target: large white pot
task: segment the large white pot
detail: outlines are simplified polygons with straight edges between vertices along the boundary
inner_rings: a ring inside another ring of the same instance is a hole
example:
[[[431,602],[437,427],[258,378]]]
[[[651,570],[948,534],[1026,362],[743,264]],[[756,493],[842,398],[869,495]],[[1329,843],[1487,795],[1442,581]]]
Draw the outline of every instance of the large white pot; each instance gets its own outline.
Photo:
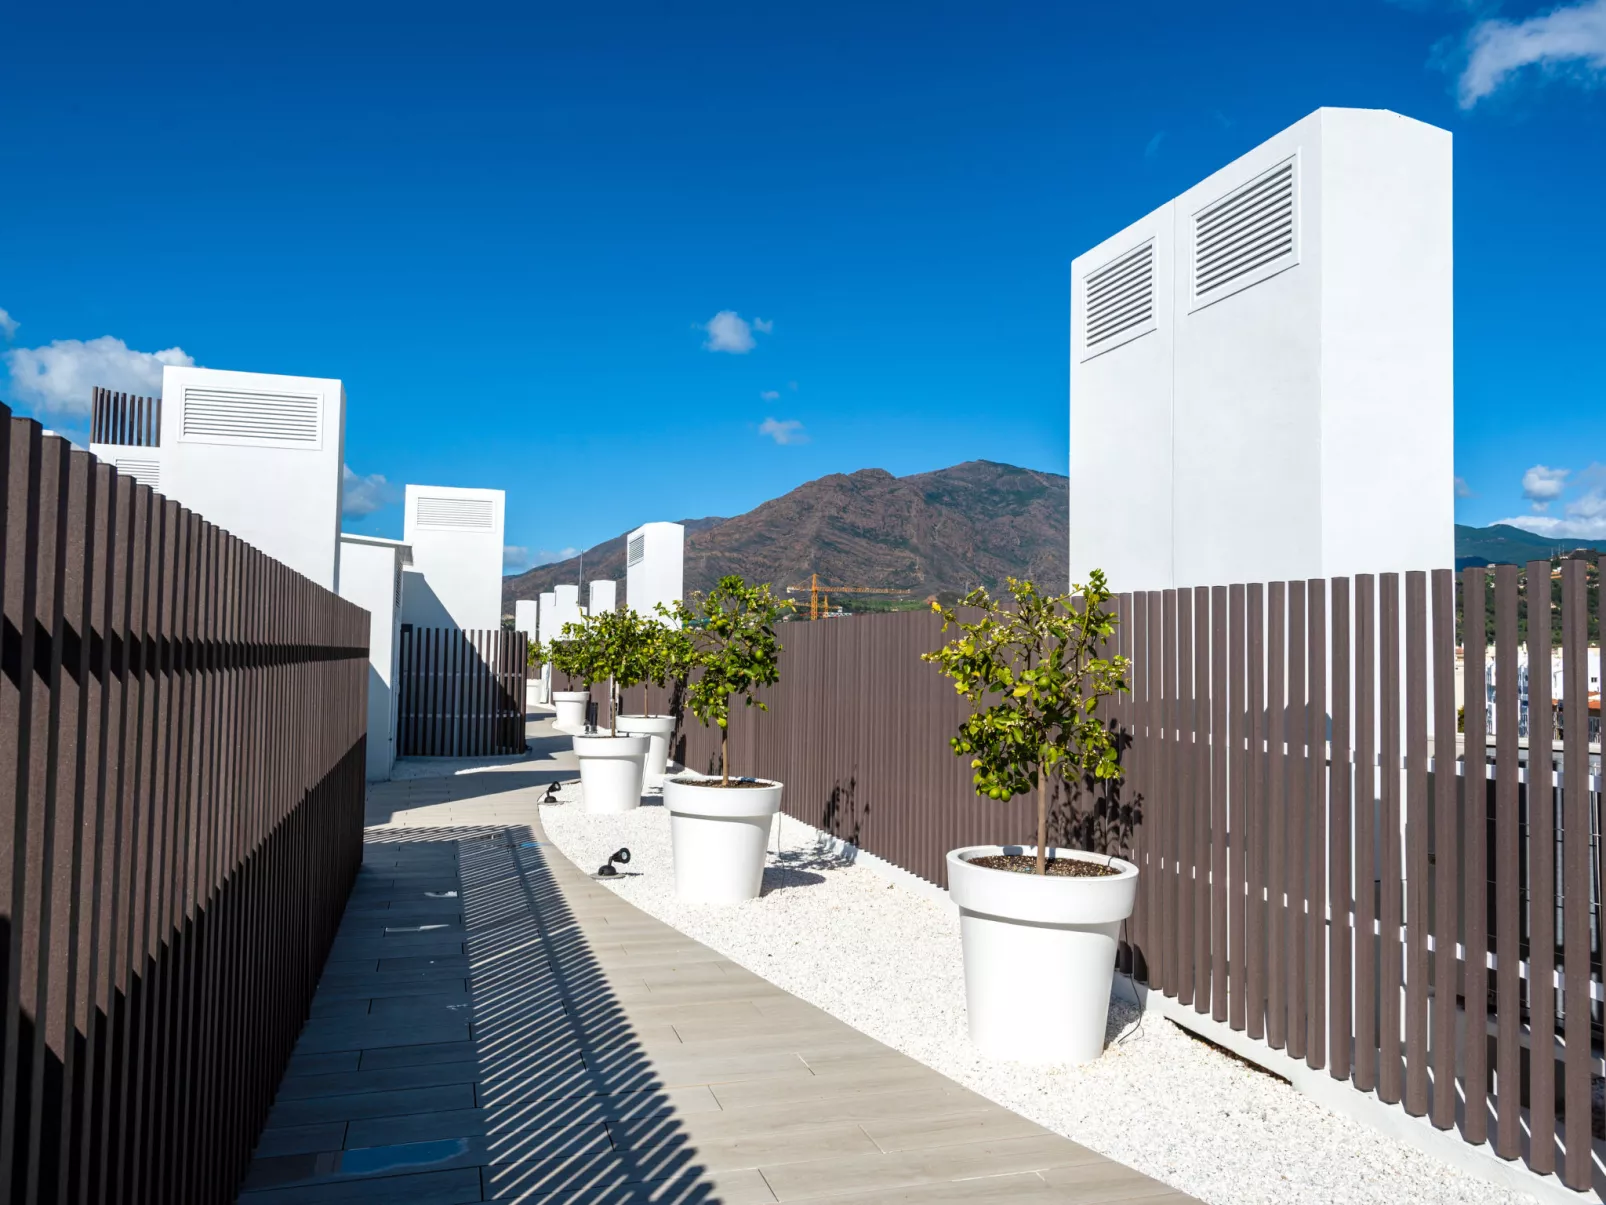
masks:
[[[648,752],[649,738],[642,736],[601,734],[574,735],[573,744],[579,767],[585,810],[591,813],[615,813],[639,808],[643,785],[643,765]]]
[[[645,785],[649,790],[662,786],[667,766],[669,740],[675,729],[675,717],[664,715],[619,715],[616,719],[617,731],[649,736],[651,742],[645,765]]]
[[[553,691],[552,696],[556,712],[553,726],[561,732],[580,733],[584,731],[588,704],[590,700],[590,691]]]
[[[1025,874],[971,865],[970,858],[1003,854],[1034,854],[1035,847],[987,845],[953,850],[947,856],[950,896],[959,909],[970,1038],[981,1051],[994,1057],[1035,1063],[1089,1062],[1102,1054],[1120,925],[1133,910],[1138,871],[1130,862],[1068,849],[1050,848],[1049,856],[1112,863],[1120,874],[1093,878]]]
[[[664,781],[663,798],[671,813],[672,849],[677,897],[685,902],[734,903],[756,898],[760,893],[771,821],[780,807],[783,785],[769,782],[756,786],[722,788],[680,778],[669,778]]]

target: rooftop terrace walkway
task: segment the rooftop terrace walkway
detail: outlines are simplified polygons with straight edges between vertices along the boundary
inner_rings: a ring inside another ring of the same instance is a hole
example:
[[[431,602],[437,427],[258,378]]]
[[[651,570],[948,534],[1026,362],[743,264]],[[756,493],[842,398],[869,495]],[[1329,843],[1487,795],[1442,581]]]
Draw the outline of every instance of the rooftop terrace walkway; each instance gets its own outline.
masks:
[[[451,766],[404,767],[419,776],[370,790],[365,862],[315,1002],[239,1199],[244,1204],[366,1201],[434,1205],[495,1199],[680,1205],[815,1200],[863,1202],[1134,1201],[1180,1205],[1190,1199],[995,1105],[774,986],[622,901],[544,842],[536,801],[547,782],[574,774],[560,738],[543,737],[532,758],[475,773],[441,773]]]

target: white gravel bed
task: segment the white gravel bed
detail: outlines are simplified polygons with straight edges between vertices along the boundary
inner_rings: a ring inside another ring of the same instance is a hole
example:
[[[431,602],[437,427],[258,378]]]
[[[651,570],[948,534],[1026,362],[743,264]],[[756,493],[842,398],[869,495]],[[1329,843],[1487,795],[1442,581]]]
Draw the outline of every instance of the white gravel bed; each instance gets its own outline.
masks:
[[[1489,1185],[1352,1120],[1329,1113],[1282,1081],[1246,1066],[1135,1007],[1128,981],[1117,977],[1107,1052],[1092,1065],[1039,1067],[981,1057],[968,1043],[957,916],[944,906],[861,868],[816,852],[814,830],[782,816],[779,858],[772,852],[761,899],[732,907],[684,905],[674,897],[667,810],[658,804],[620,815],[588,815],[582,810],[577,782],[560,788],[561,805],[542,808],[542,821],[552,842],[583,870],[593,870],[621,845],[631,849],[630,874],[605,882],[639,908],[875,1038],[1048,1128],[1212,1204],[1393,1205],[1406,1201],[1527,1205],[1535,1198]]]

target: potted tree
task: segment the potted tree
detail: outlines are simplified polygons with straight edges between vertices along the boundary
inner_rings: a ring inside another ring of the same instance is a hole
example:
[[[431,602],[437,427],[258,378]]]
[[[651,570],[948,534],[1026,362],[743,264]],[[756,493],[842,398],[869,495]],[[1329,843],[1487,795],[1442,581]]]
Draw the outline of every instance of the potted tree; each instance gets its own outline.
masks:
[[[605,682],[609,683],[608,731],[580,731],[573,736],[586,810],[592,813],[629,811],[639,806],[643,785],[644,765],[650,742],[648,736],[619,732],[616,690],[642,681],[651,634],[644,623],[631,611],[612,611],[593,616],[578,624],[565,624],[564,635],[570,638],[576,670],[586,683]]]
[[[1125,688],[1126,658],[1103,655],[1116,624],[1104,573],[1095,569],[1086,585],[1059,597],[1043,595],[1029,582],[1008,579],[1009,600],[993,599],[983,587],[968,594],[959,605],[980,613],[972,623],[935,603],[947,629],[956,624],[961,634],[923,659],[936,663],[973,709],[950,742],[955,754],[969,759],[978,793],[998,801],[1035,793],[1037,818],[1035,845],[974,845],[947,854],[950,895],[960,911],[969,1031],[974,1044],[992,1056],[1034,1062],[1087,1062],[1102,1052],[1120,925],[1133,911],[1138,867],[1118,857],[1048,845],[1050,779],[1095,786],[1120,778],[1117,735],[1098,710],[1099,701]]]
[[[729,722],[732,699],[741,698],[745,706],[768,710],[753,692],[778,680],[779,645],[774,625],[791,604],[773,597],[768,585],[749,586],[737,575],[724,576],[706,596],[694,595],[692,604],[676,603],[676,617],[688,643],[692,673],[686,689],[686,706],[704,726],[717,725],[721,732],[719,777],[671,777],[664,782],[664,801],[671,814],[672,851],[677,896],[691,902],[732,903],[754,898],[760,893],[770,821],[780,807],[783,783],[730,775]]]
[[[569,689],[553,690],[551,696],[555,709],[554,726],[557,731],[570,734],[583,733],[586,727],[590,691],[589,666],[586,652],[578,638],[584,626],[571,623],[564,625],[563,631],[546,646],[548,662],[554,674],[563,676]],[[571,688],[575,679],[582,681],[587,689],[577,690]]]
[[[673,614],[660,603],[656,606],[660,619],[641,619],[649,634],[642,670],[644,682],[649,682],[661,688],[671,684],[682,687],[690,669],[692,649],[685,630],[675,625]],[[649,736],[650,743],[645,768],[644,785],[648,790],[662,788],[667,769],[669,746],[677,724],[677,715],[646,713],[644,700],[644,713],[619,715],[617,722],[618,731]]]

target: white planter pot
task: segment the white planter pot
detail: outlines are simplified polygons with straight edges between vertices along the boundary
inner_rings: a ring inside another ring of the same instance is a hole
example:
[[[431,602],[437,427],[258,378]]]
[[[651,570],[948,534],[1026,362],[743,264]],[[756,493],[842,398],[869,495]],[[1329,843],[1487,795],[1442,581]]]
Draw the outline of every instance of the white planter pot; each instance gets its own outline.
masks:
[[[619,715],[616,720],[617,731],[648,736],[651,741],[646,761],[644,786],[649,789],[662,787],[667,766],[669,740],[675,728],[674,716],[650,715]]]
[[[639,808],[643,782],[643,765],[648,752],[649,740],[646,736],[612,736],[604,734],[576,735],[573,740],[574,750],[579,764],[582,792],[586,811],[590,813],[615,813]]]
[[[975,866],[968,859],[980,856],[1035,853],[1035,847],[989,845],[953,850],[947,856],[950,897],[959,908],[970,1039],[989,1056],[1034,1063],[1089,1062],[1102,1054],[1120,925],[1133,909],[1139,870],[1133,864],[1114,858],[1119,875],[1100,877],[1037,876]],[[1049,856],[1107,862],[1104,856],[1052,847]]]
[[[558,731],[576,734],[583,732],[585,725],[587,706],[590,700],[590,691],[553,691],[552,696],[556,712],[554,726]]]
[[[756,898],[760,894],[771,820],[780,807],[783,785],[769,782],[761,786],[721,788],[669,777],[664,783],[664,802],[671,812],[672,851],[677,895],[682,901],[704,903],[734,903]]]

